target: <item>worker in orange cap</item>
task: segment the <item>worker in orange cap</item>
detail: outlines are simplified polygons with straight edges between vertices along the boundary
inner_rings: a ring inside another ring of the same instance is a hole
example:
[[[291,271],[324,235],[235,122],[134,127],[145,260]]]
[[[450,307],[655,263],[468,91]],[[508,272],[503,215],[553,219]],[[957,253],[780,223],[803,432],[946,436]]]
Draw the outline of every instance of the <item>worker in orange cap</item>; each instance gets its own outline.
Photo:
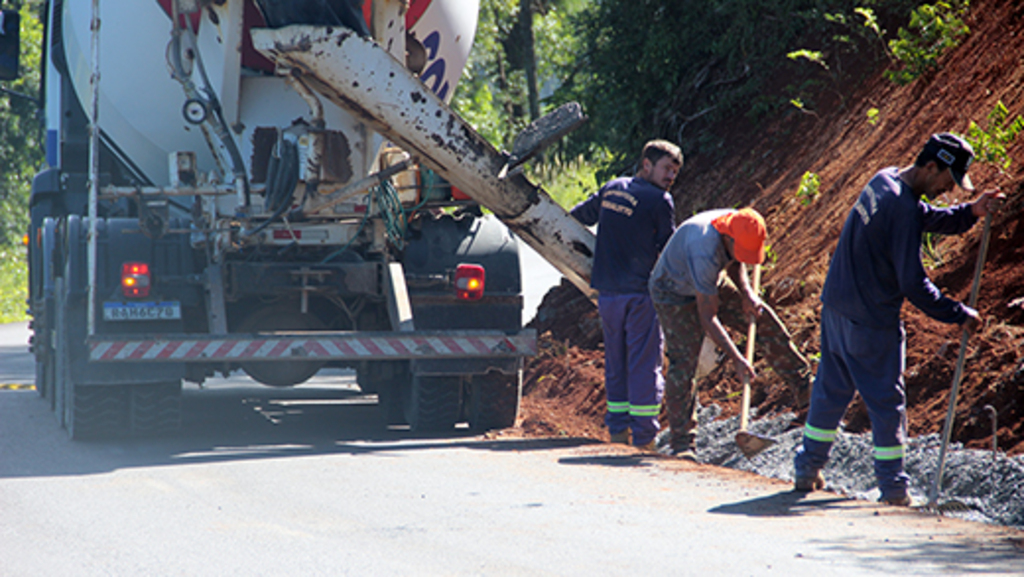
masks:
[[[790,385],[799,407],[807,405],[811,372],[808,361],[797,349],[779,318],[750,288],[744,265],[756,265],[764,262],[766,229],[762,216],[752,208],[715,210],[699,213],[680,224],[666,245],[651,274],[649,288],[664,334],[669,365],[666,377],[665,396],[671,430],[669,452],[679,458],[696,461],[697,401],[697,384],[694,379],[704,334],[708,335],[732,360],[739,374],[754,378],[755,372],[724,329],[727,324],[743,334],[752,315],[759,316],[758,345],[775,371]],[[720,275],[723,269],[727,271],[731,284]]]

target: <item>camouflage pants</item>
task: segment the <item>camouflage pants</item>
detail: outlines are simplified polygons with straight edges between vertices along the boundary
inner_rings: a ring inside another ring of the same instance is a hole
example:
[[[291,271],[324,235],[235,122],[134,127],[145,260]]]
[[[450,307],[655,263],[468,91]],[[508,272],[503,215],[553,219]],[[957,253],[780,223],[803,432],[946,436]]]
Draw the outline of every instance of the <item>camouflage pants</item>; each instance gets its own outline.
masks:
[[[694,380],[704,333],[700,322],[696,300],[686,304],[654,303],[663,331],[668,362],[665,387],[665,399],[669,424],[671,428],[671,448],[676,451],[694,449],[697,426],[697,384]],[[773,310],[766,305],[757,322],[757,335],[755,347],[774,369],[787,383],[796,396],[798,405],[803,406],[807,403],[811,374],[809,363],[792,342],[789,332]],[[749,323],[743,312],[742,297],[730,282],[719,283],[719,303],[718,318],[723,325],[745,335]]]

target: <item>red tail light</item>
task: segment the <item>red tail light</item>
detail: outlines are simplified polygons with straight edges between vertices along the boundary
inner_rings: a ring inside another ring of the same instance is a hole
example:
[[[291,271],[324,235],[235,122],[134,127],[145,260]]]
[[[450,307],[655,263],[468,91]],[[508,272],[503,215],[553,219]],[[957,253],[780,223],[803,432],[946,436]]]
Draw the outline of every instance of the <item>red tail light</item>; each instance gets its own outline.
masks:
[[[456,269],[455,278],[455,285],[457,298],[464,300],[478,300],[482,298],[484,292],[485,282],[485,270],[481,265],[467,264],[459,264]]]
[[[141,262],[127,262],[122,264],[121,283],[124,296],[133,298],[142,297],[148,297],[150,288],[150,273],[148,264]]]

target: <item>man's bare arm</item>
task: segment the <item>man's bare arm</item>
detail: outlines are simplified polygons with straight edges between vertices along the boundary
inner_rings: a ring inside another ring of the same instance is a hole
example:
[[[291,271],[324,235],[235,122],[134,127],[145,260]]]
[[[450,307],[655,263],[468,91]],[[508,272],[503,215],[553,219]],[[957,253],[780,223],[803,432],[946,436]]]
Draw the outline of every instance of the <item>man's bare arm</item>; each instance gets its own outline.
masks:
[[[756,375],[753,368],[744,357],[728,335],[718,319],[717,315],[719,304],[719,295],[705,295],[698,293],[696,299],[701,326],[706,334],[733,360],[737,372],[741,377],[745,371],[752,381]]]

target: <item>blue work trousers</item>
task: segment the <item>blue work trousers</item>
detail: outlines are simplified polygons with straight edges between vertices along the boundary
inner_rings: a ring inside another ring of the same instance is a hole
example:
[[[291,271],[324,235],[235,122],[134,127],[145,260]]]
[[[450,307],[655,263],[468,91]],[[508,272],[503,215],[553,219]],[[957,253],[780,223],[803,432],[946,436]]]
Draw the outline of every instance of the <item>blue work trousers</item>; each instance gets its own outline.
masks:
[[[883,498],[905,496],[909,479],[904,470],[906,427],[906,405],[903,375],[905,360],[905,335],[902,326],[880,329],[861,326],[825,305],[821,314],[821,359],[812,390],[809,413],[805,424],[803,443],[795,458],[796,476],[809,477],[825,466],[840,423],[855,392],[859,392],[867,408],[871,424],[874,447],[874,470]]]
[[[598,306],[602,323],[605,351],[605,383],[607,403],[605,422],[611,434],[631,429],[634,444],[640,446],[652,441],[660,429],[658,417],[664,392],[664,381],[662,373],[663,336],[651,298],[648,294],[599,295]]]

